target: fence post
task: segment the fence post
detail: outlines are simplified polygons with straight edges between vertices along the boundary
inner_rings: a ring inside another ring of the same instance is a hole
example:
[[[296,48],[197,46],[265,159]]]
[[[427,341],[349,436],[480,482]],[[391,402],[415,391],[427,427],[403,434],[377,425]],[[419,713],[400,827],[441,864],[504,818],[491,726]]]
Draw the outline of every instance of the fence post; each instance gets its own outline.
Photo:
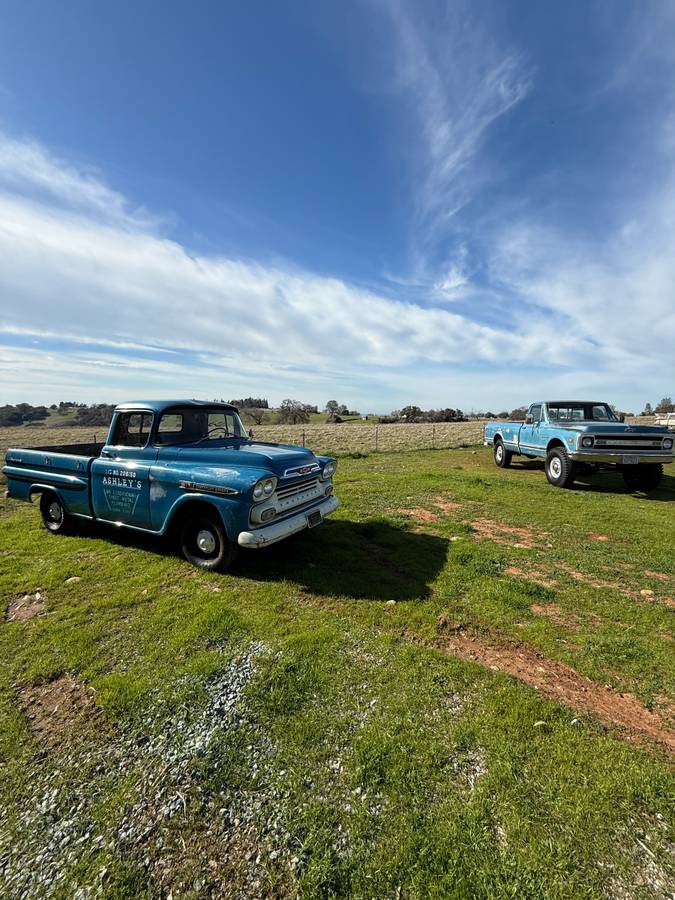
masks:
[[[305,446],[305,431],[303,428],[302,435],[302,443],[303,449]]]
[[[435,449],[435,423],[433,423],[432,426],[432,449]]]
[[[375,428],[375,451],[378,452],[378,425],[376,425]]]

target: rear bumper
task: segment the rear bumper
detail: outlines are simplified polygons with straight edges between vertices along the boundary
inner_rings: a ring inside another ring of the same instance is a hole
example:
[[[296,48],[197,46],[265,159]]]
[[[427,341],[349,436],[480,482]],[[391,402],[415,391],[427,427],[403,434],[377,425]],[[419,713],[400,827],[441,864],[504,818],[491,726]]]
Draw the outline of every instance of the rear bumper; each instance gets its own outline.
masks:
[[[242,531],[238,537],[238,544],[243,547],[251,549],[257,549],[268,546],[303,530],[308,527],[307,516],[319,510],[322,519],[336,510],[339,506],[339,500],[333,495],[320,504],[281,521],[250,531]]]
[[[590,451],[572,452],[569,454],[572,459],[579,462],[621,465],[624,457],[637,457],[640,464],[665,464],[672,463],[674,459],[673,454],[652,454],[621,452],[596,452],[589,450]]]

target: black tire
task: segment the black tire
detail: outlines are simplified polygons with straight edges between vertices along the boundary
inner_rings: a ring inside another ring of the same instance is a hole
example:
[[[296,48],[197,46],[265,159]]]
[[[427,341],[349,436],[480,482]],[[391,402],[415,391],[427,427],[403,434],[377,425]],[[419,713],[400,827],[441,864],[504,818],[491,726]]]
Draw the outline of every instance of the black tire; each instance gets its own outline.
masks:
[[[73,524],[73,519],[66,511],[64,506],[57,494],[50,492],[42,492],[40,500],[40,510],[44,526],[52,533],[68,533],[72,530]]]
[[[545,466],[546,475],[549,483],[556,487],[567,488],[571,487],[574,482],[576,471],[575,465],[563,447],[554,447],[547,454]]]
[[[498,439],[494,444],[493,448],[495,465],[501,468],[506,468],[510,466],[512,461],[513,456],[512,452],[507,451],[501,439]]]
[[[198,514],[189,517],[182,524],[180,531],[180,545],[181,551],[186,560],[198,567],[210,571],[224,571],[234,562],[239,548],[228,539],[222,524],[215,515]]]
[[[625,483],[629,490],[634,491],[650,492],[658,487],[663,477],[663,466],[660,464],[641,464],[636,466],[624,467],[621,469]]]

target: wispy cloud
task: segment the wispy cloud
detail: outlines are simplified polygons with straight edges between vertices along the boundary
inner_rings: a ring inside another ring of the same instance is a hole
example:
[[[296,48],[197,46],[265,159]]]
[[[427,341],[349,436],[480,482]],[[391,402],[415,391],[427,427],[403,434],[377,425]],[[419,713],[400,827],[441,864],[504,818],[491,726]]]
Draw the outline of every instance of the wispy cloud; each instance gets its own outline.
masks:
[[[0,184],[16,186],[19,178],[32,198],[35,187],[49,186],[49,202],[22,198],[15,190],[0,192],[0,331],[69,340],[114,347],[154,346],[210,354],[212,358],[235,359],[244,367],[283,366],[291,361],[313,374],[345,365],[384,368],[422,364],[453,364],[508,360],[524,363],[534,355],[546,356],[552,364],[575,357],[583,348],[583,337],[578,334],[566,341],[544,328],[517,333],[479,323],[457,313],[390,298],[334,278],[328,278],[288,266],[271,266],[217,256],[193,256],[183,245],[154,233],[132,218],[135,228],[129,228],[128,201],[89,173],[82,174],[70,164],[59,165],[41,146],[4,138],[5,155],[0,156]]]
[[[0,132],[0,188],[5,194],[14,193],[25,200],[31,198],[44,205],[55,205],[60,209],[91,215],[119,226],[133,229],[150,227],[152,220],[140,209],[133,209],[123,196],[106,185],[99,172],[80,169],[53,155],[43,145],[31,140],[20,140]]]
[[[485,164],[479,165],[485,138],[491,126],[525,98],[531,87],[531,71],[518,49],[501,46],[486,29],[478,23],[474,12],[462,2],[447,3],[436,21],[424,16],[424,8],[398,0],[380,7],[392,19],[395,37],[394,63],[399,89],[407,99],[416,128],[412,131],[413,141],[417,141],[414,186],[415,215],[412,225],[414,265],[424,273],[431,260],[441,254],[449,233],[455,226],[455,217],[495,173]],[[450,263],[448,279],[442,271],[438,281],[455,281]]]

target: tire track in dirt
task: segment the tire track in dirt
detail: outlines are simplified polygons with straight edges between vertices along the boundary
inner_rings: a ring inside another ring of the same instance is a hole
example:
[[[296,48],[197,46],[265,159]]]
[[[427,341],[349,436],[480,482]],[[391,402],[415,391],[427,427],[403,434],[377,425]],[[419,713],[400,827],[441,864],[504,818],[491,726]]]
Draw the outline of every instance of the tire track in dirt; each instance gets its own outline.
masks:
[[[430,642],[407,633],[402,636],[411,642],[433,647],[465,661],[476,662],[488,668],[506,673],[539,691],[542,695],[581,712],[592,714],[607,724],[624,728],[633,736],[651,740],[675,754],[675,733],[656,712],[647,710],[633,694],[616,692],[591,680],[564,663],[550,659],[532,648],[524,645],[488,645],[472,635],[461,633],[440,637]]]

